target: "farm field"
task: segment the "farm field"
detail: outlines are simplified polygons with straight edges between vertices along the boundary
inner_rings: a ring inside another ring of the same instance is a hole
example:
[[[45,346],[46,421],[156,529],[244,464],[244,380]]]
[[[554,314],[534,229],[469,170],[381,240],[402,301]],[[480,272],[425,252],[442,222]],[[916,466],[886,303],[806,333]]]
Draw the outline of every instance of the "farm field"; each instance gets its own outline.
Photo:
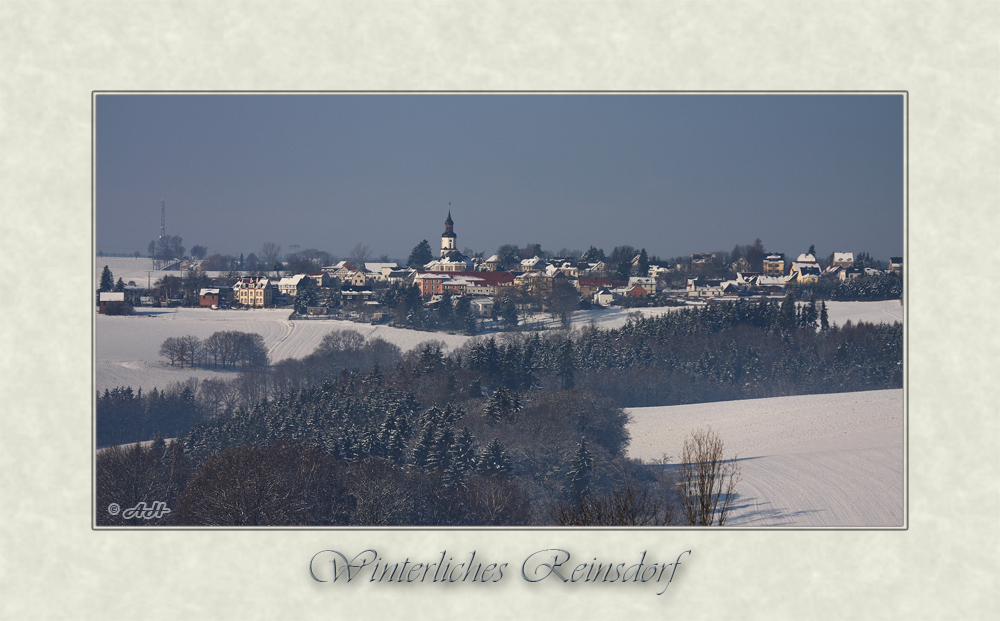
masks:
[[[738,496],[727,526],[760,527],[902,527],[904,515],[904,425],[903,393],[902,389],[800,396],[631,409],[629,457],[655,460],[667,455],[674,464],[681,453],[684,439],[694,429],[710,426],[724,439],[727,457],[738,455],[743,477],[736,489]]]

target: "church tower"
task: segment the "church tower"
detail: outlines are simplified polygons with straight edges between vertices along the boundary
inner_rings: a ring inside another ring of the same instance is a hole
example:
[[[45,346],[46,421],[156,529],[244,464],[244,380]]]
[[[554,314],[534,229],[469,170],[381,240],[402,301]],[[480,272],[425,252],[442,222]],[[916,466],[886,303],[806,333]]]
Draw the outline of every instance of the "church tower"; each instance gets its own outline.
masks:
[[[445,222],[445,231],[442,235],[441,244],[441,258],[443,258],[449,253],[456,249],[456,240],[457,236],[453,230],[453,222],[449,208],[448,216]]]

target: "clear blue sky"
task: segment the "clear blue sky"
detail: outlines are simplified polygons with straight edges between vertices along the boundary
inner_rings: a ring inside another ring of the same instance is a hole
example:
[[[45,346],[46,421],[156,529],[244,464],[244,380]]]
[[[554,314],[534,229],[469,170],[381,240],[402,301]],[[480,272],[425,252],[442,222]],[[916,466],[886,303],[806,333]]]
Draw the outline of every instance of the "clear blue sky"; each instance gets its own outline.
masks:
[[[903,253],[904,99],[899,95],[692,95],[674,94],[350,95],[98,95],[96,99],[96,249],[108,252],[143,252],[159,233],[161,199],[167,199],[167,234],[181,236],[187,248],[200,243],[212,253],[249,254],[271,240],[287,250],[314,248],[345,257],[358,242],[401,260],[424,238],[437,250],[450,202],[459,246],[491,254],[502,244],[540,243],[545,250],[604,248],[628,244],[663,258],[722,250],[760,238],[768,250],[796,255],[814,244],[821,258],[835,251],[867,251],[880,260]]]

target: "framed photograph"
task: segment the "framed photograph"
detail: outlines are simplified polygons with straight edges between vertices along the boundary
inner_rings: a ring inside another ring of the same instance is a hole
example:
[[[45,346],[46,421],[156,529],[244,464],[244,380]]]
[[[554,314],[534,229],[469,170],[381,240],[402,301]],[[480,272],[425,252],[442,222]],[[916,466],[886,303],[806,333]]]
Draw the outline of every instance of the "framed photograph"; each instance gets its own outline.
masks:
[[[97,92],[94,105],[95,300],[94,517],[95,527],[262,527],[906,529],[905,340],[906,92],[687,92],[243,93]]]

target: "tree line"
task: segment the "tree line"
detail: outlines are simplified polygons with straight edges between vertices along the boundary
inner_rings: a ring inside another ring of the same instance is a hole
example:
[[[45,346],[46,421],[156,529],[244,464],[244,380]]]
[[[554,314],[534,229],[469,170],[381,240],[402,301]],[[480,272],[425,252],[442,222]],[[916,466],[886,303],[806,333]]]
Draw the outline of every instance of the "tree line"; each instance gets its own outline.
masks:
[[[195,336],[169,337],[161,344],[160,355],[169,358],[171,366],[178,364],[183,367],[186,363],[189,367],[200,366],[209,366],[213,368],[233,369],[264,368],[269,364],[268,354],[262,335],[235,331],[218,331],[203,341]]]

